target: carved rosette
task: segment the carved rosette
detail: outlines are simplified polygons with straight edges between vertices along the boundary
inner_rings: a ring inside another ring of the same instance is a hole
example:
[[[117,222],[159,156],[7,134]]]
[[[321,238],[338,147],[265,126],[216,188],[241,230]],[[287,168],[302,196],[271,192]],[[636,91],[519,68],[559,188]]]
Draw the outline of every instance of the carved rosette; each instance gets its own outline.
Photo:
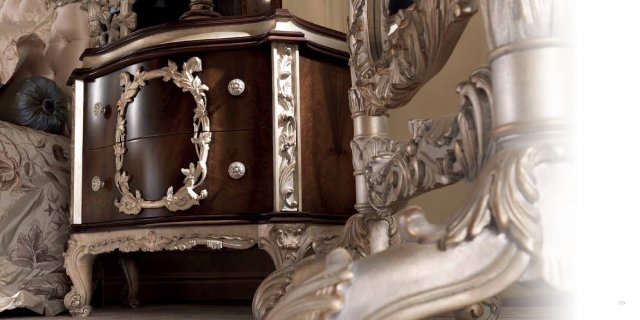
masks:
[[[274,109],[275,159],[274,163],[276,175],[275,187],[275,211],[297,211],[299,207],[299,184],[297,163],[298,155],[298,134],[297,130],[298,114],[297,108],[298,100],[298,53],[296,45],[275,43],[272,46],[272,54],[274,78]]]
[[[83,8],[89,12],[90,47],[98,47],[113,42],[127,35],[136,28],[137,22],[137,14],[132,11],[132,5],[137,0],[82,0]]]
[[[124,90],[117,104],[117,116],[114,151],[115,155],[116,171],[114,180],[116,187],[122,196],[114,202],[119,211],[128,214],[138,214],[144,208],[156,208],[165,207],[171,211],[186,210],[194,205],[198,205],[199,201],[207,197],[207,190],[201,190],[199,194],[194,190],[200,186],[207,176],[207,159],[211,140],[210,123],[207,113],[205,93],[208,89],[194,73],[202,70],[201,60],[195,56],[183,64],[183,70],[179,72],[176,64],[170,61],[168,66],[158,70],[146,71],[138,70],[132,79],[130,74],[125,72],[121,73],[121,85]],[[184,184],[175,194],[172,186],[168,188],[167,195],[160,200],[151,201],[143,199],[141,192],[136,189],[135,194],[130,191],[129,184],[130,177],[122,170],[124,158],[126,151],[126,112],[128,104],[132,102],[139,91],[147,81],[161,77],[164,82],[171,81],[182,90],[190,92],[196,103],[194,110],[194,133],[191,141],[194,145],[198,159],[197,163],[190,163],[188,167],[181,170],[184,176]]]

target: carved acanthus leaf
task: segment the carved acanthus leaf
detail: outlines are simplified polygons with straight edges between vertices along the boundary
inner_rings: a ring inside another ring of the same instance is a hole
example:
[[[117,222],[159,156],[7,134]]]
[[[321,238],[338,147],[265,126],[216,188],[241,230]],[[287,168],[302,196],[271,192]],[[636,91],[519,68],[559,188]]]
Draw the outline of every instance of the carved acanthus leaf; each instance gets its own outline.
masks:
[[[565,147],[549,144],[527,145],[501,150],[490,157],[475,181],[469,200],[459,209],[455,213],[451,222],[445,226],[437,226],[430,223],[416,207],[408,208],[399,214],[404,233],[409,237],[424,243],[438,242],[439,247],[443,250],[474,238],[487,228],[493,225],[500,232],[507,234],[522,250],[534,256],[541,255],[542,230],[539,223],[540,215],[535,205],[539,195],[537,190],[534,170],[539,164],[547,162],[551,163],[563,160],[566,156]]]
[[[279,202],[277,205],[277,210],[288,211],[294,211],[298,209],[297,153],[297,134],[296,99],[294,88],[296,79],[294,77],[295,52],[292,46],[288,44],[275,44],[274,69],[274,73],[278,76],[275,80],[277,95],[275,110],[277,119],[276,124],[276,149],[278,153],[277,160]]]
[[[125,36],[135,29],[137,24],[137,17],[136,13],[132,11],[132,6],[135,0],[80,0],[83,4],[83,8],[89,12],[89,25],[90,47],[98,47],[113,42]],[[57,2],[72,2],[72,0],[63,0],[61,1],[49,0]]]
[[[380,213],[389,214],[398,204],[402,204],[412,198],[435,188],[456,182],[465,177],[472,181],[481,167],[489,149],[489,128],[491,128],[491,114],[490,110],[492,102],[491,85],[491,74],[488,68],[482,68],[473,72],[468,82],[461,83],[457,90],[461,98],[461,108],[458,114],[423,120],[411,120],[409,124],[412,140],[403,144],[397,144],[395,153],[379,153],[369,163],[366,176],[370,204]]]
[[[341,247],[351,251],[353,256],[358,258],[368,256],[371,252],[368,237],[369,236],[368,229],[366,224],[367,214],[359,213],[358,214],[352,215],[346,223],[340,236],[336,244],[337,247]]]
[[[538,255],[540,251],[542,233],[539,223],[540,215],[534,204],[538,199],[539,195],[536,186],[534,170],[541,162],[556,162],[564,158],[566,151],[563,147],[551,145],[538,145],[502,150],[493,155],[480,173],[471,194],[471,200],[466,202],[465,206],[455,214],[453,222],[448,225],[445,236],[439,242],[440,248],[445,248],[473,238],[491,224],[495,225],[500,232],[504,232],[525,251],[533,255]]]
[[[473,0],[440,0],[437,4],[427,0],[416,0],[414,4],[389,17],[388,8],[382,8],[380,16],[369,16],[369,8],[380,5],[387,6],[387,1],[370,3],[371,0],[351,0],[354,13],[350,26],[348,38],[351,54],[350,64],[355,74],[357,91],[352,91],[359,95],[352,95],[351,112],[365,112],[369,115],[382,115],[389,109],[402,107],[411,100],[420,87],[440,71],[448,59],[469,19],[477,10]],[[380,29],[370,30],[371,21],[376,27]],[[374,35],[376,43],[371,43]],[[360,104],[352,103],[360,99]],[[376,48],[379,43],[381,48]]]
[[[201,190],[199,194],[194,190],[205,181],[207,173],[207,161],[211,139],[210,124],[206,108],[207,107],[205,92],[209,89],[192,73],[202,71],[201,59],[194,57],[183,64],[183,69],[180,73],[175,62],[169,61],[168,66],[158,70],[146,71],[138,70],[133,77],[127,72],[121,73],[120,83],[123,88],[123,92],[117,104],[117,114],[114,152],[115,156],[116,170],[114,178],[115,184],[122,197],[114,202],[119,211],[128,214],[138,214],[144,208],[156,208],[165,207],[171,211],[187,210],[194,205],[198,205],[200,200],[205,199],[208,195],[207,190]],[[145,200],[139,190],[135,190],[135,195],[130,191],[128,174],[123,169],[124,157],[126,153],[126,117],[127,107],[147,81],[161,77],[164,82],[171,80],[185,92],[190,92],[196,103],[193,121],[194,133],[191,141],[194,145],[198,161],[180,170],[185,177],[183,181],[184,185],[175,193],[172,186],[168,188],[166,196],[159,200]]]

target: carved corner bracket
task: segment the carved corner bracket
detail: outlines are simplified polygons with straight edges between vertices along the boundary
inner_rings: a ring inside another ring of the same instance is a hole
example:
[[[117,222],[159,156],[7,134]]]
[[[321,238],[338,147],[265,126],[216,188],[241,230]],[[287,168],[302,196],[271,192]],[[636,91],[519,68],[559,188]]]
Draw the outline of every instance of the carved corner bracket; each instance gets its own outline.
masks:
[[[115,184],[122,197],[114,202],[119,211],[128,214],[137,214],[144,208],[156,208],[165,207],[171,211],[186,210],[194,205],[198,205],[199,201],[207,197],[207,190],[201,190],[199,194],[194,190],[200,186],[207,176],[207,159],[211,140],[210,123],[207,113],[206,106],[207,106],[205,93],[209,88],[201,82],[200,78],[192,74],[203,70],[200,58],[194,57],[183,64],[183,69],[180,73],[175,62],[169,61],[168,66],[158,70],[146,71],[138,70],[132,79],[129,73],[121,73],[121,85],[124,91],[117,103],[117,118],[114,149],[116,167]],[[136,190],[135,195],[130,191],[129,184],[130,178],[122,168],[126,151],[126,113],[127,107],[147,81],[161,77],[164,82],[171,81],[182,90],[190,92],[196,103],[194,110],[194,134],[191,141],[194,145],[198,160],[196,164],[190,163],[188,167],[181,170],[184,176],[184,184],[175,194],[172,186],[168,188],[167,195],[160,200],[151,201],[143,199],[140,191]]]

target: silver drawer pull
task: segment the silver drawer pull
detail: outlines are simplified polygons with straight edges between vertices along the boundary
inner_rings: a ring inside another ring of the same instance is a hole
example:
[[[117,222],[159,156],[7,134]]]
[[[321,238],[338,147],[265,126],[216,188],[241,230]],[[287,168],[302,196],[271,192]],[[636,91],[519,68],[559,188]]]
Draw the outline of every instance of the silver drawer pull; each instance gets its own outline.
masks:
[[[100,190],[100,189],[104,187],[104,181],[101,180],[98,176],[94,176],[91,181],[91,187],[94,192],[96,192]]]
[[[245,169],[246,169],[244,164],[240,162],[235,162],[231,163],[228,169],[229,176],[234,179],[239,179],[243,177],[246,171]]]
[[[99,115],[104,115],[106,111],[106,107],[100,102],[98,102],[94,105],[93,110],[93,112],[96,117],[101,116]]]
[[[238,96],[240,95],[244,92],[245,88],[245,83],[240,79],[234,79],[229,82],[228,86],[228,90],[230,94],[234,96]]]

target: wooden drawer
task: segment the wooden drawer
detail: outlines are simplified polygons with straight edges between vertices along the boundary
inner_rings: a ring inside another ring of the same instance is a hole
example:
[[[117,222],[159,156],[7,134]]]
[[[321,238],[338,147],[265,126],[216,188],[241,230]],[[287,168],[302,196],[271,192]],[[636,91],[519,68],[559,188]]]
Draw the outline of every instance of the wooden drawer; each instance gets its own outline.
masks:
[[[181,72],[183,62],[195,56],[202,60],[203,71],[194,73],[209,87],[207,94],[207,108],[210,119],[211,131],[248,130],[270,126],[272,97],[270,69],[270,52],[262,47],[249,50],[236,50],[212,52],[197,52],[186,55],[172,55],[156,58],[121,69],[91,81],[87,81],[85,95],[84,151],[109,146],[115,144],[115,127],[117,115],[117,102],[123,92],[120,84],[120,73],[125,71],[134,74],[140,68],[144,70],[156,70],[167,66],[169,60],[174,61]],[[150,80],[141,89],[127,108],[126,121],[126,141],[169,134],[189,133],[193,131],[193,110],[196,104],[191,94],[183,91],[172,82],[165,82],[160,78]],[[238,78],[245,82],[245,91],[237,97],[230,94],[228,88],[229,81]],[[105,114],[96,116],[93,112],[94,106],[98,101],[107,108]],[[239,63],[228,63],[235,60]]]
[[[82,219],[83,223],[95,223],[129,219],[170,217],[177,215],[212,215],[228,213],[260,213],[273,211],[272,154],[270,141],[271,133],[269,128],[254,131],[214,132],[208,159],[208,176],[197,192],[203,188],[208,191],[209,197],[187,211],[171,212],[165,208],[155,209],[143,209],[139,215],[128,215],[119,212],[113,203],[116,197],[120,198],[120,194],[113,184],[115,165],[113,146],[85,152],[83,160],[83,207]],[[129,183],[132,193],[139,189],[146,200],[157,200],[166,195],[167,190],[171,185],[176,192],[183,184],[184,175],[179,171],[197,160],[193,144],[189,141],[193,134],[178,134],[133,140],[128,142],[123,168],[131,178]],[[246,173],[242,178],[235,180],[228,175],[228,166],[235,161],[241,161],[246,167]],[[91,191],[91,180],[93,176],[105,177],[105,187],[97,192]]]

